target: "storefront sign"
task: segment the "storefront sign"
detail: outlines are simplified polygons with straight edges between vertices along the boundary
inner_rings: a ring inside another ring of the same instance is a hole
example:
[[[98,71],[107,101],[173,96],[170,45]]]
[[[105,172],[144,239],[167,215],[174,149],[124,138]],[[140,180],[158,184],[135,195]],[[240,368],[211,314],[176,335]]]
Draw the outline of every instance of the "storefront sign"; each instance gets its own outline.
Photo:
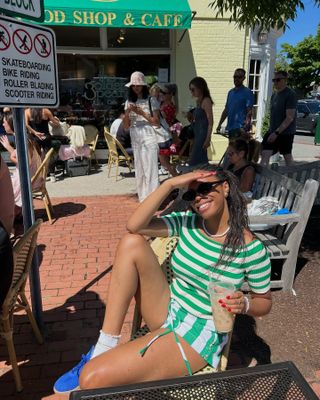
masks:
[[[113,1],[103,0],[82,0],[81,2],[74,0],[70,0],[63,5],[55,0],[45,0],[45,23],[53,25],[97,26],[100,27],[124,27],[147,28],[161,28],[186,29],[191,27],[191,11],[187,0],[163,0],[155,3],[148,0],[117,0]]]
[[[44,0],[0,0],[0,11],[7,15],[10,15],[16,17],[22,17],[26,19],[34,20],[40,22],[44,22]]]
[[[58,91],[57,63],[55,49],[55,37],[54,32],[50,29],[16,21],[16,20],[4,17],[0,17],[0,105],[20,106],[57,107],[59,98]]]

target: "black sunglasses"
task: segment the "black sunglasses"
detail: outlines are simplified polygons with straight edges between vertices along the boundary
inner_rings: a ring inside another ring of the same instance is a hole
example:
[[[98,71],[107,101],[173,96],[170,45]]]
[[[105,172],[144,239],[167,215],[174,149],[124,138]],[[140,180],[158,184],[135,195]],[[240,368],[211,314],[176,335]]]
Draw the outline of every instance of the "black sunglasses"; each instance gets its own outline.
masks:
[[[211,191],[213,191],[216,187],[217,186],[226,181],[224,180],[226,179],[222,180],[221,180],[213,182],[206,182],[200,183],[197,189],[190,189],[183,194],[182,199],[186,201],[194,201],[197,195],[204,196],[208,195]]]

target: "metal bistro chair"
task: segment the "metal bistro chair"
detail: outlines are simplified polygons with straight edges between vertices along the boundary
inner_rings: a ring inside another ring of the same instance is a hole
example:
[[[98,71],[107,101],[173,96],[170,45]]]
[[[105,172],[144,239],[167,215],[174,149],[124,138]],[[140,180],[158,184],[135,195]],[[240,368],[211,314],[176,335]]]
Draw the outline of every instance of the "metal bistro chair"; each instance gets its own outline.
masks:
[[[42,222],[39,218],[16,243],[13,248],[14,268],[12,280],[10,288],[0,311],[0,335],[5,339],[7,346],[11,365],[17,390],[19,393],[23,388],[21,378],[17,362],[15,349],[13,339],[13,319],[15,311],[25,310],[27,314],[37,340],[41,345],[43,342],[43,338],[35,320],[25,293],[25,288],[30,269],[33,256],[37,243],[37,237]]]
[[[111,135],[105,127],[104,132],[105,139],[108,147],[109,154],[108,159],[108,176],[109,178],[112,166],[116,164],[116,180],[118,180],[118,168],[120,163],[126,163],[128,167],[130,172],[132,171],[133,167],[133,157],[129,155],[125,149],[118,140]],[[118,149],[121,151],[119,155]]]
[[[91,159],[94,158],[95,162],[95,167],[96,169],[98,165],[98,161],[96,157],[95,151],[99,136],[99,132],[97,128],[93,125],[84,125],[85,135],[86,135],[85,144],[89,145],[91,153]]]
[[[48,173],[48,171],[50,160],[53,154],[54,150],[52,147],[46,154],[44,159],[35,173],[31,179],[32,189],[32,195],[34,199],[39,199],[43,200],[48,218],[51,225],[52,223],[52,219],[53,209],[49,195],[46,188],[46,180]],[[38,178],[42,178],[39,186],[33,187]]]
[[[173,277],[173,273],[171,267],[171,257],[176,246],[178,242],[178,237],[172,237],[160,238],[160,237],[154,239],[151,244],[152,249],[156,255],[164,273],[169,284],[171,284]],[[222,353],[219,365],[216,369],[208,365],[199,371],[194,374],[201,374],[205,373],[221,371],[225,371],[227,367],[228,359],[229,352],[231,343],[232,332],[229,333],[228,341],[224,347]],[[135,308],[131,334],[131,339],[134,339],[143,336],[149,332],[149,328],[145,325],[141,327],[142,317],[139,308],[136,304]]]

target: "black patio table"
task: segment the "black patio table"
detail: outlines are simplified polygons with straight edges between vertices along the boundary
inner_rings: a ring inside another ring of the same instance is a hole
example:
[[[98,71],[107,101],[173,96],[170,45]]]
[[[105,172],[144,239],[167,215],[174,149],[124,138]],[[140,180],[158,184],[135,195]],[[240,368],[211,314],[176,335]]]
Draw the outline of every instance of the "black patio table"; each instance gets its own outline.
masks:
[[[241,369],[231,370],[219,373],[197,375],[190,377],[186,377],[174,379],[157,381],[132,385],[102,389],[83,390],[71,392],[69,400],[107,400],[111,399],[116,400],[175,400],[201,400],[205,399],[220,400],[317,400],[318,398],[297,368],[292,362],[283,362],[273,364]]]

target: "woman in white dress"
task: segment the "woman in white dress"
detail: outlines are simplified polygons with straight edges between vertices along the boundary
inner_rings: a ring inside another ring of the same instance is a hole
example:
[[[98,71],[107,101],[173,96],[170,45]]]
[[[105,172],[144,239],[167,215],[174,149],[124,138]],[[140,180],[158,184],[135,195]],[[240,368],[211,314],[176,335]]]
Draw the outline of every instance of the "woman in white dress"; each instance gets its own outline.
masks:
[[[21,191],[20,178],[18,164],[17,152],[11,145],[8,140],[7,136],[3,135],[0,138],[0,142],[5,149],[10,153],[10,158],[13,163],[15,163],[16,167],[11,177],[14,196],[15,208],[14,214],[16,218],[21,214],[22,210],[22,202]],[[40,151],[37,145],[28,134],[27,139],[30,177],[32,177],[35,173],[39,167],[42,161]],[[11,114],[7,114],[4,118],[3,123],[6,133],[13,135],[14,133],[13,119]],[[35,189],[42,185],[43,179],[44,178],[40,177],[35,181],[34,181],[32,186],[34,190]]]
[[[131,140],[135,163],[135,172],[138,196],[140,203],[152,192],[159,186],[158,167],[158,157],[159,149],[157,141],[156,133],[153,126],[159,126],[159,104],[155,98],[149,96],[148,87],[143,73],[136,71],[131,75],[130,82],[126,85],[129,89],[128,99],[125,105],[124,128],[130,130]]]

